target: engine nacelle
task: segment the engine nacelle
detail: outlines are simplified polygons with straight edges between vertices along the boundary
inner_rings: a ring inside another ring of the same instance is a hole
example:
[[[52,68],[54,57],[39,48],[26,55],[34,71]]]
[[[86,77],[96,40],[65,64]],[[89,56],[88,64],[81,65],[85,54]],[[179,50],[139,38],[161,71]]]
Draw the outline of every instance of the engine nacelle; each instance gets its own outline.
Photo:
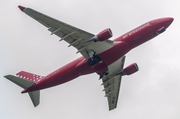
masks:
[[[111,31],[112,30],[108,28],[102,31],[93,38],[94,41],[103,41],[107,40],[113,36]]]
[[[122,72],[123,75],[130,75],[138,71],[139,69],[137,64],[135,63],[132,64],[125,68]]]

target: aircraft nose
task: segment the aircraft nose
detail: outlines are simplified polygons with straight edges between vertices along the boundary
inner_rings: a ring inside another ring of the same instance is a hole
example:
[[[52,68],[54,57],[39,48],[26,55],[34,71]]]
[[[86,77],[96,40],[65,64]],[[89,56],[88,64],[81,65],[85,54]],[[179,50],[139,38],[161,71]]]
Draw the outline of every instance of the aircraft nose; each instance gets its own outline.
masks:
[[[169,18],[165,18],[165,21],[167,25],[167,27],[173,22],[174,18],[168,17]]]
[[[169,27],[169,25],[173,22],[174,18],[170,17],[166,17],[168,18],[159,19],[158,22],[164,26],[165,28]]]

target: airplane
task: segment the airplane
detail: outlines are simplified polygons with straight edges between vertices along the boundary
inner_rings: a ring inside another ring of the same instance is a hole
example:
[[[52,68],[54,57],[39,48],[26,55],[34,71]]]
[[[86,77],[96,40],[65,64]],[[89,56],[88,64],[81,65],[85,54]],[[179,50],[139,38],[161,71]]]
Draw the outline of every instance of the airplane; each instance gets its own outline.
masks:
[[[80,76],[95,73],[99,74],[99,79],[102,79],[102,84],[104,87],[105,97],[107,97],[108,102],[109,110],[114,110],[117,106],[120,88],[122,76],[129,75],[133,74],[139,70],[138,65],[134,63],[124,68],[125,56],[129,51],[138,46],[163,33],[170,25],[174,19],[170,17],[162,18],[153,20],[146,23],[132,30],[113,40],[109,40],[113,36],[110,28],[108,28],[95,35],[55,19],[48,16],[32,9],[24,7],[19,5],[19,9],[23,12],[37,21],[46,27],[51,33],[51,35],[56,35],[60,37],[60,41],[64,40],[71,46],[75,47],[77,49],[77,53],[81,53],[83,56],[62,67],[53,72],[46,76],[42,76],[23,71],[16,74],[16,76],[12,75],[8,75],[4,76],[4,77],[13,82],[24,89],[21,93],[28,93],[35,108],[40,102],[40,90],[63,84],[72,80]]]

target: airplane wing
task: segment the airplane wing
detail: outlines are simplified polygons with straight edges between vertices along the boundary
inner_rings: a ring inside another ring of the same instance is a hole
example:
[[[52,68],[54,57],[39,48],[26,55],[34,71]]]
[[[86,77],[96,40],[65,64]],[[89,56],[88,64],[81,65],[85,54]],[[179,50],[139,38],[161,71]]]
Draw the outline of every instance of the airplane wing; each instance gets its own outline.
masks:
[[[106,96],[108,100],[109,110],[114,110],[112,109],[116,108],[118,100],[120,87],[121,83],[121,79],[122,75],[120,73],[123,69],[124,66],[125,56],[123,57],[112,64],[108,66],[108,73],[109,73],[108,75],[103,77],[102,79],[103,83],[102,85],[104,85],[104,90],[102,91],[105,91],[105,98]]]
[[[73,46],[77,49],[77,53],[79,52],[83,55],[86,60],[90,58],[91,58],[92,52],[92,51],[96,53],[97,54],[101,53],[109,49],[115,45],[113,42],[114,41],[107,40],[102,42],[98,41],[99,42],[89,41],[95,35],[80,29],[55,19],[41,13],[30,8],[26,8],[21,6],[19,6],[20,9],[29,16],[36,20],[43,25],[48,28],[48,29],[51,33],[51,35],[54,34],[61,38],[60,41],[63,40],[65,40],[68,44],[69,42],[69,46]]]

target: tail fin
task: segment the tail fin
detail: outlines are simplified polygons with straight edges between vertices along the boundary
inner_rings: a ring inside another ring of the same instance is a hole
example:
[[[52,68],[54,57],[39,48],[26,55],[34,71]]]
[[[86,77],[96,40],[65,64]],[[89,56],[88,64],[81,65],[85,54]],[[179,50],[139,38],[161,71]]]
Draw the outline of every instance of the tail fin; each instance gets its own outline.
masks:
[[[42,76],[41,76],[34,74],[23,71],[20,72],[15,75],[17,76],[24,79],[34,82],[38,82],[40,80],[42,80],[40,79],[44,77]]]
[[[3,76],[6,78],[16,84],[24,89],[30,88],[31,87],[37,84],[35,83],[40,80],[42,77],[37,75],[22,71],[17,74],[18,77],[11,75]],[[38,90],[39,91],[28,92],[29,96],[30,96],[31,100],[32,101],[34,106],[37,107],[35,106],[39,105],[40,95],[40,91]]]

